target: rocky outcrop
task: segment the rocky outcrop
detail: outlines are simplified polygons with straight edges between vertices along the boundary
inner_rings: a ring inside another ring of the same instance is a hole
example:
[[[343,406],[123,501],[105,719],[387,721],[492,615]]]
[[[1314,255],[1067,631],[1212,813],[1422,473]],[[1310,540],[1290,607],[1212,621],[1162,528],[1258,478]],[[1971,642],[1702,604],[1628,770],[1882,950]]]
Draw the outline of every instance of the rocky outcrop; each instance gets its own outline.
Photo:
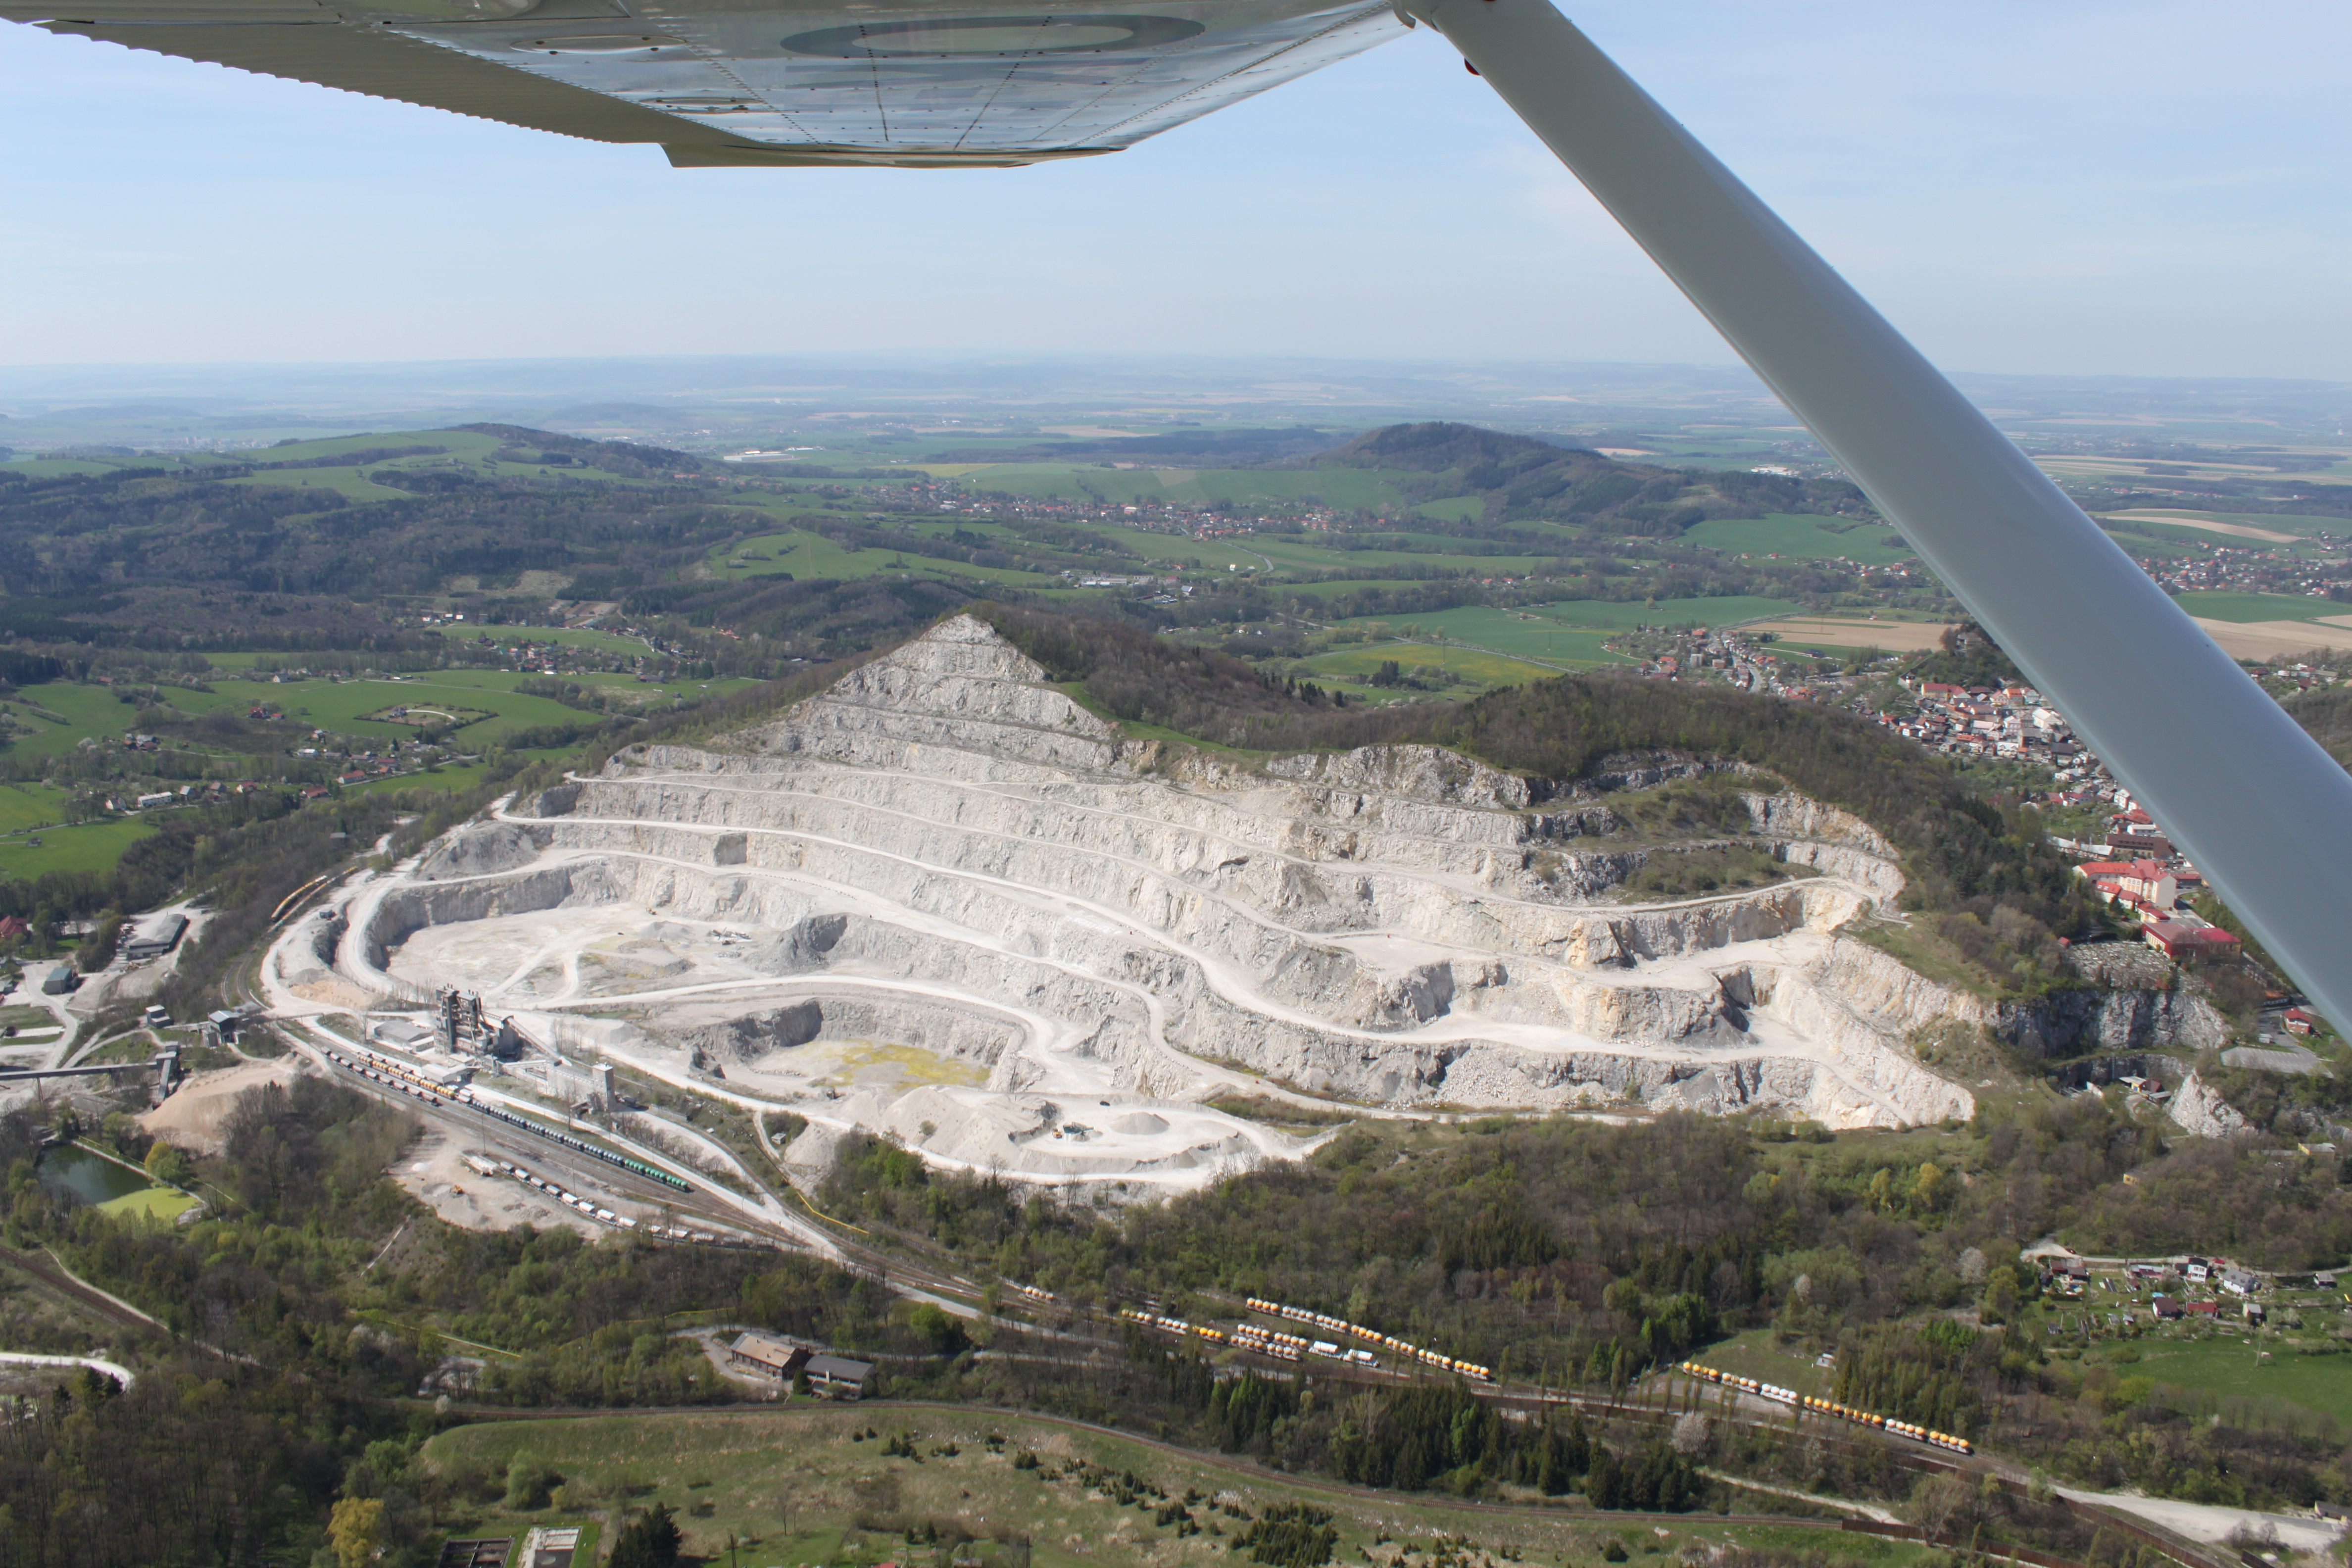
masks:
[[[2193,1137],[2225,1138],[2243,1131],[2249,1126],[2243,1115],[2227,1104],[2220,1093],[2205,1082],[2192,1070],[2184,1078],[2168,1107],[2168,1114],[2184,1132]]]
[[[2231,1036],[2227,1021],[2209,1002],[2182,986],[2168,990],[2141,988],[2109,990],[2089,988],[2057,991],[2028,1001],[2002,1003],[1991,1009],[1990,1026],[1997,1036],[2033,1056],[2053,1060],[2096,1052],[2137,1051],[2158,1046],[2200,1050],[2225,1046]]]
[[[511,822],[470,823],[444,837],[421,858],[415,874],[420,880],[474,877],[513,869],[524,865],[536,857],[540,847],[526,827]]]
[[[1118,730],[1045,682],[1044,670],[973,617],[958,616],[893,652],[859,667],[825,692],[797,706],[780,722],[747,732],[740,740],[756,749],[882,765],[903,761],[917,748],[980,749],[1056,768],[1105,769],[1117,763],[1121,744]]]
[[[1422,745],[1373,746],[1342,753],[1320,753],[1273,759],[1263,769],[1267,775],[1316,786],[1335,794],[1371,794],[1479,808],[1513,810],[1528,806],[1533,799],[1528,781],[1440,748]]]

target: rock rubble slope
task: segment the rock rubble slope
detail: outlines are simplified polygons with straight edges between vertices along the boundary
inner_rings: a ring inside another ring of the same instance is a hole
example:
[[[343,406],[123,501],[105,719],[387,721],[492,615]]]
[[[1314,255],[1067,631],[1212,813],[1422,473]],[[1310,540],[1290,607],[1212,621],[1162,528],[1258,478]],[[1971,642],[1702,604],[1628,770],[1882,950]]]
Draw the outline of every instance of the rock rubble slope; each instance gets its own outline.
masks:
[[[1074,1176],[1181,1181],[1292,1150],[1279,1134],[1211,1109],[1223,1095],[1319,1096],[1392,1110],[1630,1105],[1727,1112],[1756,1105],[1843,1128],[1968,1115],[1970,1095],[1923,1068],[1903,1045],[1908,1032],[1970,1006],[1837,929],[1902,887],[1887,844],[1853,816],[1792,795],[1748,795],[1755,833],[1813,875],[1741,893],[1645,906],[1615,891],[1642,858],[1585,831],[1584,813],[1538,805],[1525,781],[1435,748],[1396,746],[1244,765],[1123,737],[979,620],[957,616],[767,724],[704,749],[646,747],[461,831],[355,903],[341,963],[362,984],[477,987],[489,1007],[649,1070],[697,1077],[750,1102],[785,1103],[823,1128],[888,1129],[933,1157],[1049,1181]]]

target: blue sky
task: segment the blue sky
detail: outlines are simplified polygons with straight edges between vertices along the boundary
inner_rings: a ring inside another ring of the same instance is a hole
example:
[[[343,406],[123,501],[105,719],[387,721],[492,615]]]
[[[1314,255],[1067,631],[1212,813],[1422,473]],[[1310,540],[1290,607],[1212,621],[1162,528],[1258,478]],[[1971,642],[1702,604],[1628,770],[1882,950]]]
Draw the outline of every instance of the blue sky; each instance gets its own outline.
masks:
[[[1587,196],[1428,30],[1117,155],[1017,171],[671,171],[656,150],[580,142],[0,25],[0,363],[445,359],[533,355],[1008,349],[1723,363],[1728,353]],[[2342,163],[2352,138],[2352,7],[2337,4],[1917,3],[1613,0],[1570,13],[1946,367],[1970,371],[2352,378],[2352,222]]]

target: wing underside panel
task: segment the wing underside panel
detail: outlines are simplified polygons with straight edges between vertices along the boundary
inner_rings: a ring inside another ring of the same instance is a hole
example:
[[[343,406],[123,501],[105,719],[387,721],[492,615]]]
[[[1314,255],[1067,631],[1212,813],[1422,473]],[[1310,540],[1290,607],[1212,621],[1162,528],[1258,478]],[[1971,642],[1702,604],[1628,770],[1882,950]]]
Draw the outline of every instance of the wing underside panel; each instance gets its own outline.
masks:
[[[766,0],[702,0],[658,6],[619,0],[545,0],[524,10],[511,0],[379,0],[397,11],[301,0],[100,0],[86,16],[60,16],[53,0],[36,16],[28,0],[0,0],[0,13],[59,31],[601,141],[664,143],[678,165],[835,163],[1005,164],[1113,151],[1402,34],[1386,0],[1192,0],[1143,11],[1001,11],[901,5],[868,10],[785,7]]]

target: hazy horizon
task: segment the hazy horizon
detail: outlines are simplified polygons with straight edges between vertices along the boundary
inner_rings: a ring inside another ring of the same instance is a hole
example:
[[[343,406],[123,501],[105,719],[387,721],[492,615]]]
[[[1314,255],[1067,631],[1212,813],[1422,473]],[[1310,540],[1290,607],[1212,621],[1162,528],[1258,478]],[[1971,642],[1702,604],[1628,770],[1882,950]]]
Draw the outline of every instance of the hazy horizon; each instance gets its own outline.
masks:
[[[16,301],[6,353],[22,364],[419,362],[610,355],[881,352],[1250,355],[1727,365],[1723,343],[1562,169],[1427,30],[1116,155],[1013,171],[670,170],[653,148],[604,146],[8,26],[0,28],[13,223],[0,239],[0,282]],[[2003,374],[2323,379],[2352,374],[2352,316],[2340,300],[2352,216],[2328,199],[2352,117],[2335,64],[2352,46],[2352,11],[2276,2],[2216,14],[2189,4],[1872,7],[1852,0],[1772,10],[1713,0],[1664,8],[1622,1],[1575,9],[1580,22],[1942,365]]]

